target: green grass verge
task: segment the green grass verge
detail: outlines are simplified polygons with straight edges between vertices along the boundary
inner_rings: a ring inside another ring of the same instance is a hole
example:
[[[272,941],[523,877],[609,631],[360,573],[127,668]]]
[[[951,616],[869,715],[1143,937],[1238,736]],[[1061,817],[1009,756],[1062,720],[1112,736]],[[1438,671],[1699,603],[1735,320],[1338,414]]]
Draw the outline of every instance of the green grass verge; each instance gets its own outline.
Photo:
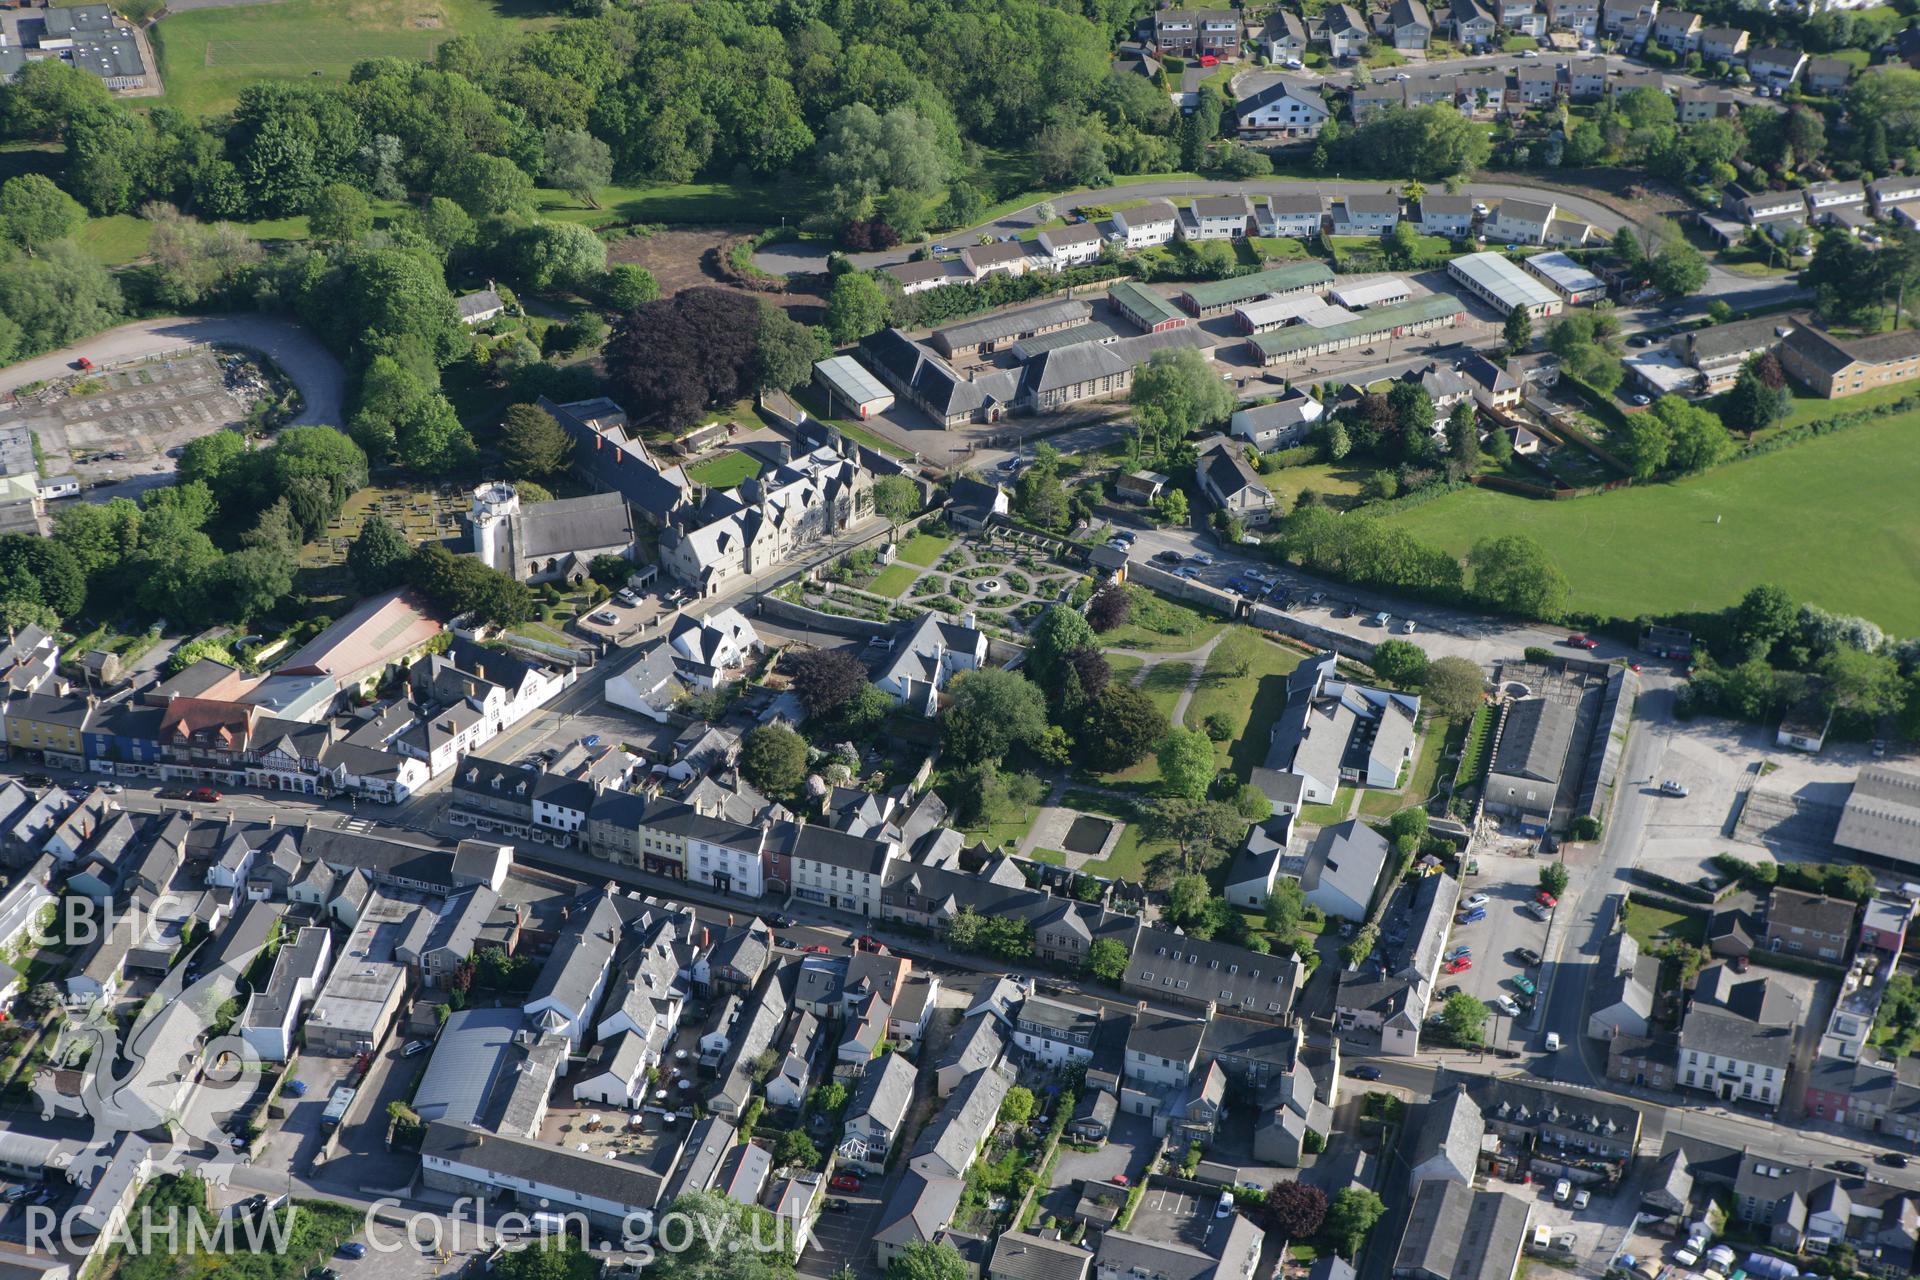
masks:
[[[763,470],[761,461],[745,450],[734,450],[687,468],[688,477],[696,483],[723,490],[734,488],[746,480],[758,475]]]
[[[867,587],[870,592],[896,599],[903,595],[921,575],[921,567],[896,563],[881,570]]]
[[[898,559],[902,562],[926,568],[933,566],[945,553],[951,543],[952,539],[916,532],[899,548]]]
[[[424,4],[395,0],[361,0],[350,6],[335,0],[282,0],[270,5],[202,9],[172,14],[150,29],[166,91],[160,103],[196,115],[230,109],[243,86],[262,80],[309,82],[312,76],[342,79],[362,60],[389,57],[432,62],[439,45],[457,36],[512,35],[551,25],[559,19],[520,0],[432,0]]]
[[[1224,716],[1232,727],[1231,737],[1216,744],[1216,758],[1222,767],[1233,767],[1242,777],[1264,763],[1273,724],[1285,702],[1285,678],[1300,662],[1300,654],[1267,640],[1257,630],[1241,625],[1231,626],[1213,651],[1186,711],[1185,722],[1189,728],[1201,728],[1211,714]]]
[[[1727,607],[1760,582],[1778,583],[1794,596],[1839,613],[1865,615],[1896,635],[1920,633],[1920,594],[1912,589],[1913,564],[1920,563],[1920,450],[1914,447],[1920,424],[1909,414],[1844,431],[1683,480],[1561,502],[1538,502],[1484,490],[1462,491],[1389,518],[1423,539],[1462,555],[1490,530],[1527,534],[1542,544],[1570,580],[1572,608],[1624,617]],[[1833,401],[1831,412],[1855,406]]]

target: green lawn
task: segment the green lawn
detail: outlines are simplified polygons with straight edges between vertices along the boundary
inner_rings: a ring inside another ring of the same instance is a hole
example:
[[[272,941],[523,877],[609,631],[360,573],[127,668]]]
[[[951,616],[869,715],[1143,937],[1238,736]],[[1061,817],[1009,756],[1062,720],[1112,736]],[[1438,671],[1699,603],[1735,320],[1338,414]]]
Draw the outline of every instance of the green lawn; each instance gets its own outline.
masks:
[[[896,563],[886,567],[878,573],[866,589],[873,593],[897,599],[906,592],[921,575],[921,566]]]
[[[1157,652],[1183,652],[1200,647],[1226,625],[1217,615],[1206,613],[1143,588],[1129,585],[1127,590],[1134,603],[1133,620],[1100,636],[1102,646],[1128,648]]]
[[[1300,654],[1269,641],[1253,628],[1235,624],[1213,651],[1185,714],[1188,727],[1201,728],[1209,716],[1217,713],[1227,718],[1233,730],[1227,741],[1216,744],[1216,756],[1222,767],[1232,766],[1242,777],[1264,763],[1272,726],[1285,702],[1285,677],[1299,664]]]
[[[243,86],[264,78],[308,83],[313,75],[343,79],[357,62],[378,57],[432,60],[439,45],[456,36],[511,35],[551,24],[558,19],[530,5],[476,0],[284,0],[270,5],[202,9],[169,15],[151,29],[166,93],[159,103],[197,115],[230,109]]]
[[[1537,38],[1523,35],[1510,35],[1503,40],[1502,47],[1505,52],[1519,52],[1529,49],[1539,49],[1539,42]]]
[[[1701,918],[1629,901],[1624,907],[1626,931],[1638,942],[1643,951],[1648,951],[1671,938],[1695,944],[1703,943],[1705,934],[1705,924]]]
[[[1307,248],[1300,240],[1290,237],[1250,237],[1247,241],[1255,251],[1265,259],[1280,260],[1291,260],[1304,258],[1310,255]]]
[[[734,450],[690,467],[686,471],[692,481],[715,489],[728,490],[759,474],[763,468],[759,459],[745,450]]]
[[[1896,635],[1920,633],[1920,592],[1913,591],[1913,566],[1920,561],[1920,433],[1920,416],[1905,415],[1813,440],[1671,484],[1655,484],[1564,502],[1537,502],[1484,490],[1463,491],[1388,518],[1429,541],[1461,554],[1490,531],[1525,533],[1543,543],[1571,581],[1573,609],[1623,616],[1724,608],[1760,582],[1778,583],[1791,594],[1838,613],[1865,615]]]
[[[119,214],[88,219],[74,236],[75,242],[94,259],[109,267],[125,266],[147,255],[151,237],[151,224],[135,215]],[[309,233],[306,216],[233,223],[250,238],[260,241],[305,240]],[[376,225],[385,225],[392,216],[406,206],[400,201],[375,201]]]
[[[953,540],[916,531],[898,550],[898,559],[905,563],[927,568],[933,566],[945,553]]]
[[[1788,412],[1781,419],[1759,434],[1760,439],[1795,426],[1896,402],[1916,392],[1912,383],[1877,388],[1838,400],[1829,400],[1795,392]]]
[[[1096,792],[1068,790],[1061,801],[1068,808],[1118,819],[1127,824],[1110,857],[1085,863],[1082,870],[1098,876],[1123,878],[1138,881],[1144,879],[1147,862],[1172,848],[1172,844],[1147,838],[1140,828],[1135,807],[1126,800]]]
[[[1331,805],[1304,805],[1300,811],[1300,820],[1304,823],[1323,826],[1343,821],[1351,816],[1354,789],[1347,786],[1340,786]]]
[[[1330,506],[1346,508],[1362,494],[1362,482],[1368,473],[1365,468],[1336,463],[1317,463],[1284,468],[1272,473],[1261,473],[1260,480],[1280,501],[1282,510],[1292,511],[1303,492],[1311,491],[1328,500]]]
[[[1449,723],[1436,717],[1430,719],[1420,738],[1412,772],[1405,785],[1398,791],[1367,789],[1362,793],[1360,811],[1363,816],[1387,817],[1405,808],[1423,803],[1432,796],[1449,729]]]
[[[1164,714],[1171,718],[1175,707],[1192,673],[1192,664],[1182,661],[1170,661],[1157,664],[1149,670],[1141,686],[1142,690]]]

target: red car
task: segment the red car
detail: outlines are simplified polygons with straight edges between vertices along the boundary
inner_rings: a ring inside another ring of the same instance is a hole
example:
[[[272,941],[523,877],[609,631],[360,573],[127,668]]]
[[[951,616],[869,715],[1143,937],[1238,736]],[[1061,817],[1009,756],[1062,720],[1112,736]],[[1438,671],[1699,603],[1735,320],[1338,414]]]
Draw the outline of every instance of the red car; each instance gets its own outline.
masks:
[[[1219,60],[1217,56],[1209,54],[1205,54],[1200,56],[1198,60],[1199,65],[1204,68],[1212,68],[1218,66]]]
[[[202,802],[219,802],[222,798],[222,794],[217,790],[210,787],[198,787],[191,794],[190,799]]]
[[[1111,1175],[1110,1181],[1115,1185],[1123,1187],[1130,1186],[1128,1176],[1122,1174]]]
[[[860,1191],[862,1184],[861,1179],[856,1175],[844,1173],[834,1175],[830,1182],[830,1187],[835,1190],[848,1191]]]
[[[1568,646],[1590,650],[1597,648],[1597,643],[1585,635],[1577,633],[1568,636],[1565,642]]]
[[[1536,895],[1536,899],[1540,904],[1550,908],[1557,907],[1557,897],[1549,891],[1543,888]]]
[[[93,362],[88,357],[79,357],[73,362],[73,367],[81,371],[88,371],[94,368]]]
[[[882,950],[882,944],[875,938],[870,935],[863,934],[853,938],[852,943],[853,947],[858,950],[872,952],[878,952]]]
[[[1444,970],[1450,974],[1456,974],[1472,968],[1471,958],[1466,956],[1459,956],[1448,963]]]
[[[801,949],[806,953],[823,954],[829,954],[831,949],[827,945],[816,943],[807,945]]]

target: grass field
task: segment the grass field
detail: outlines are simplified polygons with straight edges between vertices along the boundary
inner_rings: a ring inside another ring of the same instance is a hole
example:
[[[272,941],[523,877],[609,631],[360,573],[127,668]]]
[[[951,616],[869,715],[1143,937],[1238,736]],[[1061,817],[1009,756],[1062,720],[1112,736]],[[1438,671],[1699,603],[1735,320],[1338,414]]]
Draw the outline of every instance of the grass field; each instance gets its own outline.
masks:
[[[535,200],[542,218],[600,226],[617,223],[683,223],[737,225],[772,224],[805,202],[804,185],[800,191],[752,182],[717,181],[686,183],[655,183],[606,187],[595,193],[599,208],[588,207],[570,193],[544,188],[536,189]]]
[[[308,80],[312,77],[344,78],[357,62],[382,56],[432,60],[438,46],[450,38],[529,30],[558,20],[536,7],[475,0],[282,0],[276,4],[195,10],[165,17],[151,30],[166,91],[163,104],[199,115],[229,109],[244,85],[261,79]]]
[[[1920,511],[1911,498],[1920,486],[1920,417],[1905,415],[1828,436],[1672,484],[1656,484],[1565,502],[1537,502],[1478,489],[1454,494],[1390,518],[1423,538],[1461,554],[1490,530],[1528,534],[1544,544],[1572,583],[1572,608],[1622,616],[1723,608],[1759,582],[1778,583],[1793,595],[1839,613],[1864,615],[1895,634],[1920,633],[1920,594],[1912,589],[1913,566],[1920,561]]]
[[[1310,490],[1328,500],[1328,505],[1339,508],[1350,507],[1362,492],[1362,481],[1367,473],[1364,469],[1329,463],[1319,463],[1284,468],[1274,473],[1261,473],[1260,480],[1279,501],[1281,511],[1290,511],[1297,505],[1300,494]]]
[[[926,568],[935,564],[951,545],[951,539],[922,533],[915,533],[899,548],[898,558],[901,562]]]
[[[1352,815],[1354,788],[1342,785],[1337,790],[1332,803],[1324,805],[1304,805],[1299,812],[1300,821],[1319,826],[1325,826],[1343,821]]]
[[[1638,943],[1643,951],[1648,951],[1671,938],[1694,944],[1704,942],[1705,926],[1701,918],[1650,906],[1640,903],[1628,903],[1625,907],[1624,928]]]
[[[743,450],[734,450],[687,468],[688,477],[696,483],[716,489],[731,489],[762,472],[762,464],[754,455]]]
[[[1251,628],[1232,626],[1213,651],[1184,716],[1189,728],[1201,728],[1210,714],[1224,715],[1232,727],[1231,737],[1216,745],[1216,757],[1221,767],[1231,766],[1244,777],[1253,768],[1264,764],[1272,726],[1285,702],[1285,676],[1299,664],[1300,654],[1269,641]]]
[[[1133,620],[1098,637],[1103,647],[1117,647],[1172,653],[1198,648],[1220,630],[1224,623],[1217,615],[1202,612],[1144,589],[1129,586],[1128,593],[1134,602]]]
[[[120,214],[88,219],[74,236],[76,244],[95,260],[109,267],[125,266],[147,255],[151,238],[151,224],[133,215]],[[303,240],[309,236],[307,217],[303,216],[233,223],[250,238],[260,241]],[[375,200],[376,226],[384,226],[392,215],[405,207],[402,202]]]
[[[1171,718],[1175,707],[1192,673],[1192,664],[1182,661],[1169,661],[1159,663],[1149,670],[1141,685],[1142,690],[1162,713]]]

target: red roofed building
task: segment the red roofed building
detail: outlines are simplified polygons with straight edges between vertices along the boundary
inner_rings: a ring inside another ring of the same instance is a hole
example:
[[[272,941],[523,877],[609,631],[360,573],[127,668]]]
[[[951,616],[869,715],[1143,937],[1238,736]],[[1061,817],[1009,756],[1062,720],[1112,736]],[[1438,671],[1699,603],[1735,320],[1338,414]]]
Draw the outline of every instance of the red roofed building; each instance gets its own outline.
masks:
[[[280,675],[321,674],[332,676],[343,691],[370,683],[392,666],[423,651],[443,632],[443,625],[428,613],[426,603],[411,590],[402,589],[369,597],[288,658],[276,671]]]

